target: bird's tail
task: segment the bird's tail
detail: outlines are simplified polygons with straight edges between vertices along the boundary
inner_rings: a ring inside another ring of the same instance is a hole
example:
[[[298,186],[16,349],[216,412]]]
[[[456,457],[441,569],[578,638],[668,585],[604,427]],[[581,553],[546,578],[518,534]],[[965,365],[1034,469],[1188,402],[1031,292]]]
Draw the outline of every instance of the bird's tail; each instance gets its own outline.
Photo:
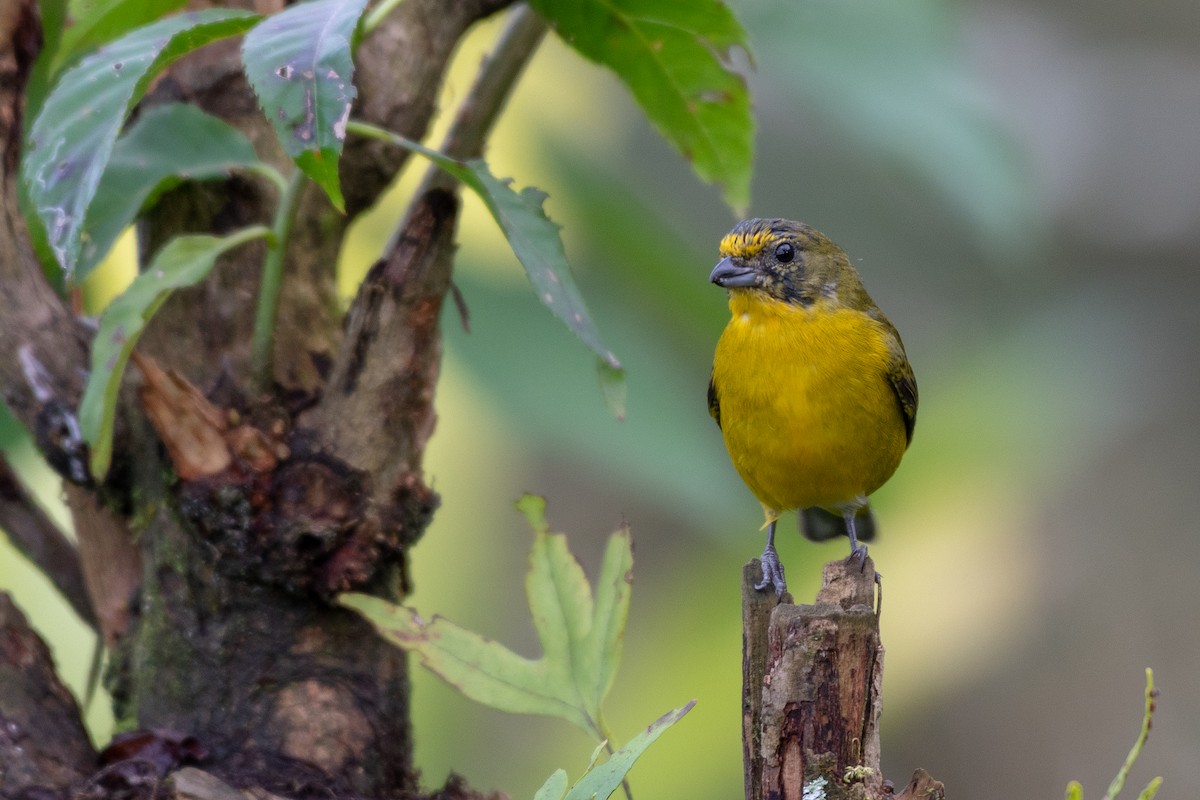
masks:
[[[798,518],[800,530],[805,537],[812,541],[825,541],[835,537],[848,535],[845,522],[841,515],[818,507],[812,507],[800,510]],[[864,506],[857,511],[855,517],[855,529],[858,540],[864,542],[875,540],[877,529],[874,516],[869,506]]]

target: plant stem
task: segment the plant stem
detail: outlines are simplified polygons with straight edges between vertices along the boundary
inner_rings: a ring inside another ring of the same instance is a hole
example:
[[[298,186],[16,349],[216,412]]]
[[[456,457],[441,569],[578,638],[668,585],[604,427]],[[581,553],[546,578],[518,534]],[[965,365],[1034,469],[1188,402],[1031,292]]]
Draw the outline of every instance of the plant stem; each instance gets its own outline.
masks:
[[[271,230],[272,235],[263,267],[252,340],[252,365],[253,375],[260,388],[266,386],[270,380],[271,353],[286,251],[302,188],[307,178],[301,170],[294,170],[279,198]]]
[[[1144,709],[1142,724],[1139,734],[1125,761],[1104,796],[1104,800],[1114,800],[1123,788],[1129,772],[1140,753],[1149,735],[1153,713],[1155,709],[1157,694],[1154,685],[1152,669],[1146,668],[1146,681]]]
[[[393,9],[394,10],[403,0],[384,0],[367,13],[362,22],[362,36],[365,37],[375,30]]]

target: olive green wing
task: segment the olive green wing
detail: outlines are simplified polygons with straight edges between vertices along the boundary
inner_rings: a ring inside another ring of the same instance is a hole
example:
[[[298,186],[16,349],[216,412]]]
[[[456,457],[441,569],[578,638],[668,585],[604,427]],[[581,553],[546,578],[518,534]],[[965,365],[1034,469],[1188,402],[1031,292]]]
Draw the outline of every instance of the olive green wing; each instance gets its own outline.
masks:
[[[888,373],[888,377],[899,403],[905,423],[906,433],[906,441],[911,443],[915,425],[918,402],[918,390],[914,374],[911,365],[904,354],[902,345],[899,352],[899,358],[894,360]]]
[[[710,376],[707,393],[708,403],[708,409],[710,414],[716,422],[719,428],[721,427],[720,410],[720,406],[716,388],[713,376]]]
[[[887,369],[887,378],[894,392],[903,417],[906,431],[906,441],[911,443],[914,430],[918,406],[918,389],[914,373],[897,330],[887,317],[876,309],[872,316],[884,326],[889,352],[889,359]]]

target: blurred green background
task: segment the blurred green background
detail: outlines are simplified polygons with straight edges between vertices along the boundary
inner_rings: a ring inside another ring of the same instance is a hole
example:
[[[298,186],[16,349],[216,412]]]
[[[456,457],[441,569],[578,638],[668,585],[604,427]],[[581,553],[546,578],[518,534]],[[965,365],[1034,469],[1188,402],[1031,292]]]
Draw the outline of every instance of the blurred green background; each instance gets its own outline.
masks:
[[[1200,5],[1182,0],[994,2],[810,0],[797,4],[742,0],[731,4],[747,28],[753,58],[739,58],[749,76],[759,128],[751,214],[808,221],[843,245],[905,340],[923,398],[914,442],[898,474],[874,499],[883,535],[871,550],[885,581],[883,768],[899,786],[920,765],[962,798],[1060,797],[1069,778],[1101,793],[1134,739],[1142,704],[1143,667],[1154,667],[1161,696],[1151,740],[1130,781],[1165,775],[1164,798],[1200,787],[1200,615],[1193,585],[1200,552],[1191,494],[1200,487],[1200,276]],[[447,353],[427,471],[444,504],[414,555],[415,605],[537,655],[521,588],[530,535],[512,504],[526,490],[548,497],[548,517],[594,576],[606,535],[625,519],[635,533],[635,587],[624,662],[609,702],[611,727],[626,738],[668,709],[698,697],[697,707],[649,750],[630,776],[638,798],[741,796],[739,570],[762,547],[758,506],[730,467],[704,399],[713,345],[727,317],[723,292],[706,283],[720,237],[736,219],[653,131],[616,80],[549,39],[538,53],[487,150],[494,172],[543,189],[600,330],[629,370],[628,419],[618,423],[605,412],[591,355],[538,302],[504,240],[478,203],[467,197],[455,278],[470,308],[471,334],[446,310]],[[560,721],[510,716],[472,705],[417,668],[415,672],[417,759],[430,786],[454,768],[476,785],[527,798],[557,766],[577,777],[594,745]],[[72,687],[82,688],[93,642],[19,557],[2,551],[0,581],[50,637]],[[359,224],[342,262],[346,295],[378,253],[424,165],[416,163],[382,207]],[[780,549],[796,597],[811,597],[824,561],[844,556],[845,542],[819,546],[801,541],[788,520]],[[477,30],[460,52],[443,104],[452,110],[499,27]],[[102,741],[111,723],[98,702],[91,718]],[[38,484],[50,504],[57,490],[47,474]]]

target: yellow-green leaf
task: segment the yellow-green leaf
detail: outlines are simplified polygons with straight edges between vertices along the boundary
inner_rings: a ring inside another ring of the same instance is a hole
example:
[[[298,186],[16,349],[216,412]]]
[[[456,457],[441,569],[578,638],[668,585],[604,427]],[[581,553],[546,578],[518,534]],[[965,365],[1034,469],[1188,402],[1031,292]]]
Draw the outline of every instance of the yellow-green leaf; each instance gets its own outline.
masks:
[[[101,480],[107,472],[111,460],[113,426],[118,392],[127,362],[147,322],[175,289],[196,284],[208,274],[221,254],[245,242],[269,234],[268,228],[258,226],[244,229],[224,237],[201,235],[180,236],[167,243],[155,256],[145,271],[139,274],[124,292],[110,303],[100,317],[99,328],[92,343],[91,369],[79,409],[79,419],[81,431],[90,448],[90,472],[95,479]]]
[[[544,654],[533,661],[437,616],[426,620],[414,611],[362,594],[341,595],[339,602],[363,615],[383,636],[404,649],[417,653],[423,664],[473,700],[509,712],[562,717],[600,739],[606,738],[601,709],[618,665],[629,603],[632,556],[628,529],[622,529],[611,536],[598,582],[596,600],[580,565],[568,549],[565,536],[550,532],[544,518],[544,500],[528,495],[517,504],[535,530],[526,589],[534,624]]]

